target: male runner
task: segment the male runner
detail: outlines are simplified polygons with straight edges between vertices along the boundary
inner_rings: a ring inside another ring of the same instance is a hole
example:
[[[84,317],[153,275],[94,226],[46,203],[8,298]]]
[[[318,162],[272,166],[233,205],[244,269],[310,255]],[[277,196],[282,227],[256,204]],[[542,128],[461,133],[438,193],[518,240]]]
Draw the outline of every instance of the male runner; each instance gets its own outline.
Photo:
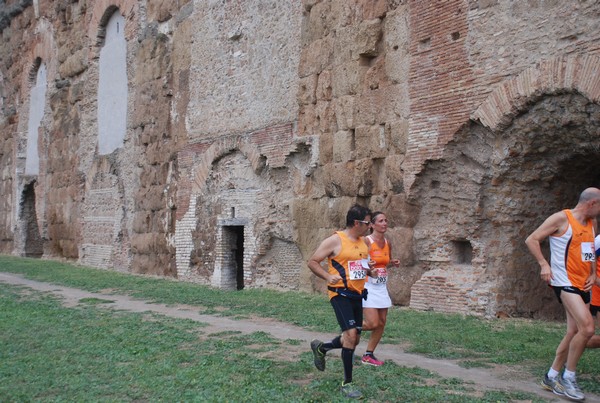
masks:
[[[594,240],[597,227],[596,217],[600,212],[600,190],[596,188],[588,188],[582,192],[575,208],[555,213],[549,217],[527,238],[525,242],[531,253],[536,259],[541,268],[540,276],[542,280],[550,284],[558,299],[565,309],[567,320],[567,331],[557,348],[554,360],[551,367],[542,382],[542,387],[555,393],[576,400],[583,400],[585,397],[576,381],[576,367],[588,341],[594,333],[594,323],[589,309],[590,291],[596,279],[596,266]],[[551,264],[547,262],[542,253],[540,244],[545,238],[549,238],[551,257]],[[561,370],[566,363],[563,375],[559,375]]]
[[[328,351],[341,348],[341,354],[344,370],[344,379],[341,390],[346,397],[353,398],[362,398],[362,392],[352,384],[353,356],[355,349],[359,342],[362,325],[362,302],[365,279],[370,272],[368,248],[363,238],[367,233],[370,227],[371,212],[368,208],[355,204],[347,213],[346,220],[346,227],[343,231],[339,231],[322,241],[320,245],[307,262],[308,266],[313,273],[327,282],[329,298],[343,334],[326,343],[316,340],[311,341],[311,346],[314,356],[314,363],[317,369],[321,371],[325,370],[325,356]],[[327,258],[328,263],[328,270],[324,270],[320,263]]]

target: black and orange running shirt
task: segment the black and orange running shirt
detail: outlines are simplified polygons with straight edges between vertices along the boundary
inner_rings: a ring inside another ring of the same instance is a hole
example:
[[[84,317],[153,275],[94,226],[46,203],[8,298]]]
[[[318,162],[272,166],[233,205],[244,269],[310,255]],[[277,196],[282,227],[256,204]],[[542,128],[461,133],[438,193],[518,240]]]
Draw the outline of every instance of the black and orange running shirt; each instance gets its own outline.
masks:
[[[351,240],[342,230],[335,233],[341,238],[341,249],[339,254],[328,260],[328,272],[333,275],[338,274],[342,278],[337,284],[328,284],[332,288],[343,288],[361,294],[364,288],[364,284],[367,276],[369,253],[368,248],[362,236],[355,241]],[[328,293],[330,300],[339,293],[329,290]]]

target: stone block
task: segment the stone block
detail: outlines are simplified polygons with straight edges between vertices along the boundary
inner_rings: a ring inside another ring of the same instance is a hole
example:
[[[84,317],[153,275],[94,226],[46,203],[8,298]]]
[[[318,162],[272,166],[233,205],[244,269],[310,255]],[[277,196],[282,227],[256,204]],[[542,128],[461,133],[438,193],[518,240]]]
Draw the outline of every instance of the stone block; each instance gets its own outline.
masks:
[[[59,250],[60,255],[66,259],[77,259],[79,255],[78,250],[78,244],[72,240],[63,239],[59,241]]]
[[[351,95],[346,96],[338,97],[334,99],[333,104],[334,102],[335,113],[337,126],[339,130],[347,130],[355,128],[354,121],[354,111],[355,97]]]
[[[337,126],[334,109],[330,102],[322,101],[318,101],[316,106],[317,120],[318,125],[319,133],[332,133],[337,131]]]
[[[172,8],[175,3],[170,0],[166,0],[158,1],[148,1],[147,14],[148,20],[151,21],[163,22],[169,20],[172,16]]]
[[[150,186],[154,183],[156,182],[156,167],[152,165],[148,166],[142,167],[141,171],[139,175],[140,187],[142,188],[146,188]]]
[[[399,194],[404,192],[404,172],[402,168],[402,165],[404,161],[404,155],[388,155],[385,159],[383,172],[387,183],[386,189],[387,188],[393,193]]]
[[[166,202],[164,196],[164,186],[153,186],[146,189],[140,189],[140,199],[139,208],[145,210],[149,210],[156,211],[164,209],[166,206]]]
[[[353,115],[353,122],[355,127],[372,125],[379,123],[378,116],[380,111],[383,107],[383,100],[381,96],[381,91],[376,90],[366,92],[355,97]]]
[[[297,96],[298,103],[301,105],[314,104],[316,103],[317,97],[316,92],[318,75],[314,74],[303,78],[299,79],[299,90]]]
[[[86,49],[82,49],[67,57],[65,61],[60,65],[59,70],[62,78],[67,78],[75,76],[80,74],[87,69],[88,65],[88,57]]]
[[[403,306],[412,306],[411,301],[411,292],[415,292],[411,288],[413,284],[419,280],[423,272],[423,271],[419,266],[415,265],[408,266],[401,262],[400,268],[393,268],[389,271],[388,286],[388,290],[393,303],[393,304]],[[415,309],[425,309],[425,307],[415,307]],[[392,251],[394,257],[398,256]],[[397,245],[394,245],[394,249],[396,249]]]
[[[414,265],[416,262],[414,250],[415,248],[414,244],[413,229],[405,227],[397,226],[395,221],[391,221],[388,213],[387,216],[390,221],[390,226],[386,234],[393,247],[393,256],[401,261],[401,267],[408,267]]]
[[[368,70],[368,66],[363,65],[357,61],[351,61],[332,67],[332,79],[333,97],[341,97],[347,95],[354,95],[358,93],[362,79]]]
[[[403,193],[401,194],[394,194],[389,198],[389,202],[385,210],[387,213],[389,220],[393,222],[395,226],[410,228],[414,228],[419,220],[420,208],[419,206],[407,200],[407,195]]]
[[[319,100],[332,101],[332,93],[331,70],[324,70],[320,75],[319,73],[316,89],[316,98]]]
[[[333,134],[329,133],[323,133],[319,138],[319,162],[323,165],[330,163],[333,159]]]
[[[150,214],[148,211],[137,211],[134,215],[132,222],[132,229],[134,234],[137,233],[141,234],[146,233],[151,231],[151,227]]]
[[[405,154],[406,152],[409,133],[409,121],[405,119],[394,121],[387,124],[389,131],[390,136],[389,137],[390,151],[399,154]]]
[[[480,9],[483,9],[491,7],[498,5],[498,0],[479,0],[478,3]]]
[[[353,177],[353,187],[355,190],[356,195],[364,197],[369,197],[381,191],[380,182],[380,172],[381,162],[380,160],[366,159],[362,159],[355,162]]]
[[[345,162],[354,159],[354,130],[343,130],[337,132],[334,134],[333,151],[333,161],[337,163],[338,162]]]
[[[357,4],[357,8],[361,10],[360,18],[368,20],[383,18],[385,17],[388,10],[388,3],[392,3],[388,0],[358,0]]]
[[[353,161],[342,163],[330,163],[327,170],[323,175],[324,184],[326,193],[329,197],[338,198],[344,196],[356,196],[357,193],[353,177],[355,173]]]
[[[352,53],[360,57],[373,58],[379,55],[378,45],[382,35],[382,23],[380,19],[372,19],[374,20],[362,21],[359,25],[359,27],[353,43]]]
[[[346,226],[346,217],[347,211],[356,203],[356,195],[354,191],[353,193],[349,195],[336,198],[328,203],[329,208],[327,211],[327,221],[332,224],[332,228],[344,229]],[[351,172],[353,169],[353,164],[348,164],[348,172]],[[338,165],[343,168],[343,164]],[[364,205],[364,203],[358,203]]]
[[[304,48],[301,51],[298,73],[300,78],[315,74],[319,74],[325,69],[330,68],[334,52],[333,49],[333,41],[329,38],[324,38],[310,43]]]
[[[389,120],[394,117],[399,117],[404,119],[408,119],[410,115],[410,109],[411,105],[410,96],[410,90],[408,82],[402,82],[402,83],[380,87],[373,95],[377,101],[378,109],[376,114],[375,114],[377,122],[384,122]]]
[[[144,40],[141,45],[139,51],[136,56],[138,67],[134,79],[134,84],[139,85],[154,80],[160,79],[166,75],[166,71],[168,67],[168,60],[169,52],[168,43],[165,35],[160,34],[157,36],[152,36]]]
[[[385,142],[384,138],[385,134],[385,130],[383,126],[379,125],[375,125],[371,126],[360,126],[355,129],[355,159],[370,158],[368,159],[377,158],[382,158],[387,154],[387,150],[385,146]]]
[[[305,18],[304,27],[304,36],[306,41],[310,42],[321,39],[329,35],[330,31],[334,28],[332,21],[334,17],[331,12],[331,1],[321,1],[310,6],[308,14]]]
[[[144,234],[133,234],[131,238],[131,248],[133,253],[146,255],[150,255],[166,251],[166,241],[165,237],[159,234],[146,233]]]
[[[315,127],[316,122],[315,115],[315,105],[310,104],[304,105],[299,107],[298,132],[299,136],[308,136],[317,134],[317,131]]]
[[[334,46],[333,44],[334,51],[332,63],[333,66],[338,66],[351,61],[358,61],[359,57],[358,54],[353,53],[354,43],[358,27],[351,25],[348,26],[340,27],[337,31],[333,40]]]
[[[302,3],[304,10],[308,12],[309,11],[317,4],[322,0],[302,0]]]

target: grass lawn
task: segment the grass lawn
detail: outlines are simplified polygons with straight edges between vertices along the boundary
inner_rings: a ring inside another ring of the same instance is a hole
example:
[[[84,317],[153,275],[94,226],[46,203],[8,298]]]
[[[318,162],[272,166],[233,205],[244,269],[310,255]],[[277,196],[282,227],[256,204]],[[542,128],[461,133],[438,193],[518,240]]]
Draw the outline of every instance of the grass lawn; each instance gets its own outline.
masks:
[[[50,295],[0,283],[0,401],[261,401],[341,401],[338,391],[342,369],[340,360],[328,360],[328,371],[315,372],[309,351],[291,358],[286,352],[299,344],[298,340],[277,340],[262,332],[245,335],[235,332],[207,335],[200,323],[157,315],[141,314],[101,309],[102,300],[82,300],[76,308],[67,308]],[[337,331],[330,306],[323,295],[263,290],[223,291],[183,282],[137,276],[49,261],[0,256],[0,271],[18,273],[28,278],[94,291],[107,290],[157,302],[200,306],[208,313],[240,318],[255,316],[271,317],[316,331],[333,333]],[[475,318],[395,308],[390,311],[384,342],[410,346],[407,350],[432,357],[457,359],[468,367],[484,367],[498,363],[526,368],[533,376],[541,376],[549,364],[564,330],[563,323],[514,319],[488,321]],[[477,392],[473,386],[458,379],[445,379],[424,370],[399,366],[390,362],[376,371],[360,366],[355,367],[355,379],[359,379],[365,395],[372,401],[503,401],[536,399],[523,393]],[[585,392],[600,393],[600,351],[591,350],[584,353],[578,370],[580,384]]]

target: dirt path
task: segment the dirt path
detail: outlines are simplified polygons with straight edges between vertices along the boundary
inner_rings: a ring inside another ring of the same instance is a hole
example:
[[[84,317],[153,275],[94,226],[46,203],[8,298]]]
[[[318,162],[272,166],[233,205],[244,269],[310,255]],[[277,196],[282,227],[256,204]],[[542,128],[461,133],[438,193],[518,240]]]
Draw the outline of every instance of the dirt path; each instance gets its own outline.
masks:
[[[289,339],[304,340],[306,343],[298,349],[308,349],[308,343],[315,338],[329,340],[332,335],[308,331],[289,324],[262,318],[256,321],[244,320],[234,320],[222,317],[202,314],[198,307],[157,304],[135,299],[122,295],[94,293],[67,287],[30,280],[14,274],[0,273],[0,281],[8,284],[25,286],[34,290],[52,293],[62,298],[66,307],[77,306],[82,298],[96,298],[114,301],[98,306],[133,312],[152,312],[175,318],[188,319],[209,324],[202,330],[208,333],[216,333],[226,331],[236,331],[247,333],[262,331],[282,340]],[[452,377],[473,383],[473,387],[483,390],[518,390],[535,394],[549,402],[566,401],[541,389],[537,379],[532,379],[530,374],[519,372],[519,368],[500,366],[490,369],[467,369],[459,366],[456,362],[449,360],[432,359],[414,354],[406,353],[397,345],[380,344],[378,347],[379,355],[406,367],[420,367],[448,378]],[[586,402],[600,402],[600,396],[586,393]]]

